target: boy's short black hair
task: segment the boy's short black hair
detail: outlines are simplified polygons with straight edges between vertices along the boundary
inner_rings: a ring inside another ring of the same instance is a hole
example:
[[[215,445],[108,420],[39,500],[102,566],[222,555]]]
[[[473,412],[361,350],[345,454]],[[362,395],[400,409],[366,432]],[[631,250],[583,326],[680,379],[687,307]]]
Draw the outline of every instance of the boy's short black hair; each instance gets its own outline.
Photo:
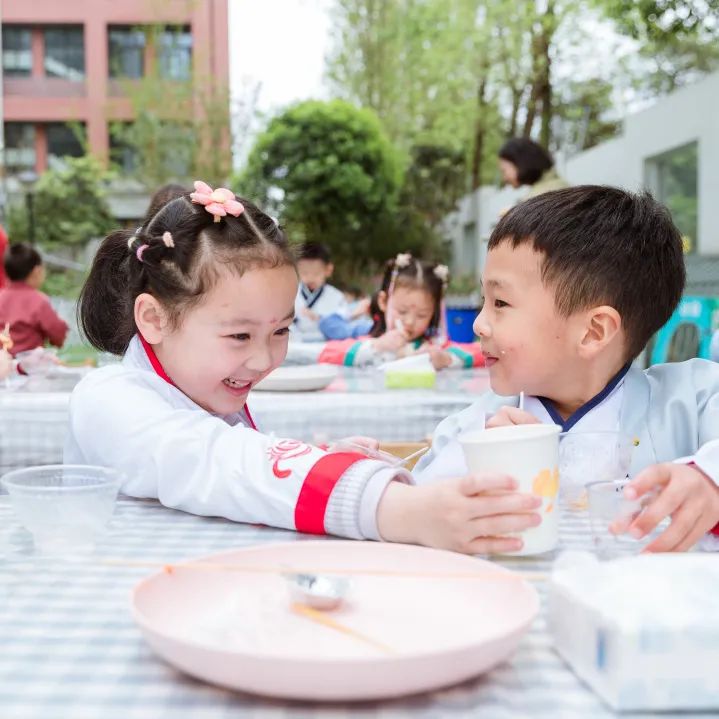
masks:
[[[42,258],[38,251],[31,246],[23,243],[13,243],[7,248],[4,258],[4,266],[7,277],[12,281],[23,281],[27,279],[35,267],[42,264]]]
[[[331,263],[331,256],[329,250],[325,244],[309,241],[304,243],[297,248],[297,259],[300,260],[304,259],[309,260],[319,260],[327,265]]]
[[[554,164],[552,157],[541,145],[527,138],[518,137],[507,140],[497,153],[499,157],[512,163],[517,169],[517,179],[521,185],[534,185],[546,171],[552,168]]]
[[[542,280],[554,289],[556,310],[565,317],[577,311],[604,304],[612,306],[621,316],[626,338],[627,361],[633,359],[640,353],[654,333],[666,323],[680,301],[686,278],[681,236],[666,207],[655,200],[646,192],[636,194],[613,187],[585,185],[547,192],[518,204],[502,217],[493,230],[488,245],[490,250],[506,241],[515,247],[528,242],[543,255]]]

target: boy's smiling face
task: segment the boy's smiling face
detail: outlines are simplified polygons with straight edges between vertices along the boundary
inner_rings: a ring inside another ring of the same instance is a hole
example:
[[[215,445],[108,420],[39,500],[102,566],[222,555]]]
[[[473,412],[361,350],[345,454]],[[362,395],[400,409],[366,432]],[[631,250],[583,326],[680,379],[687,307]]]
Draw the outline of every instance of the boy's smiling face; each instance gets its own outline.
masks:
[[[515,395],[523,391],[527,394],[552,398],[560,396],[579,366],[578,347],[585,332],[585,318],[583,312],[563,317],[556,310],[553,289],[542,282],[541,272],[543,255],[533,249],[531,242],[523,243],[514,249],[510,241],[504,241],[488,252],[483,274],[485,303],[474,324],[474,331],[479,336],[489,372],[492,390],[499,395]]]

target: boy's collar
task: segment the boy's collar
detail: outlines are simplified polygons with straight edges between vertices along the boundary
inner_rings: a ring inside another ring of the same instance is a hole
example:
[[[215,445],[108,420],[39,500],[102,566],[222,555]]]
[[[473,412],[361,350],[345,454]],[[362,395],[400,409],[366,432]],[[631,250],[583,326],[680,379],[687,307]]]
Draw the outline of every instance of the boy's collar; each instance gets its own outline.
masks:
[[[551,400],[545,397],[537,397],[548,413],[554,423],[560,425],[563,432],[567,432],[583,417],[607,398],[621,382],[631,367],[631,361],[625,365],[619,371],[600,392],[585,403],[572,413],[566,420],[561,417],[554,404]]]

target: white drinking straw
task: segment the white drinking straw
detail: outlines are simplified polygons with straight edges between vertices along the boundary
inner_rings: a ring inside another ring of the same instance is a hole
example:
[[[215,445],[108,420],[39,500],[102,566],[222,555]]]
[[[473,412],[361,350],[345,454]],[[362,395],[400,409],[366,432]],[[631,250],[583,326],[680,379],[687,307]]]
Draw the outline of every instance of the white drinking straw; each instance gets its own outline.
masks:
[[[524,391],[521,391],[519,397],[519,408],[520,410],[524,410]]]

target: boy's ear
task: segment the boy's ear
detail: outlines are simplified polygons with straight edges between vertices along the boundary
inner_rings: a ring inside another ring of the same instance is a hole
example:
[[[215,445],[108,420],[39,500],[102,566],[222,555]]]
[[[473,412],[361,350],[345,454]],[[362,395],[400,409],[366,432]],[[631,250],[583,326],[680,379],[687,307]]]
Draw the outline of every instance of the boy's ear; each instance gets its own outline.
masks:
[[[328,279],[332,276],[334,269],[334,263],[330,262],[326,264],[325,269],[325,278]]]
[[[593,357],[603,350],[617,338],[622,328],[621,316],[616,309],[610,306],[605,305],[593,308],[587,312],[580,344],[580,353],[586,357]]]
[[[378,292],[377,297],[377,304],[381,312],[386,313],[387,309],[387,293],[383,290]]]
[[[148,293],[142,293],[135,299],[134,312],[134,317],[137,328],[141,334],[149,344],[158,344],[165,336],[168,323],[166,313],[156,298]]]

